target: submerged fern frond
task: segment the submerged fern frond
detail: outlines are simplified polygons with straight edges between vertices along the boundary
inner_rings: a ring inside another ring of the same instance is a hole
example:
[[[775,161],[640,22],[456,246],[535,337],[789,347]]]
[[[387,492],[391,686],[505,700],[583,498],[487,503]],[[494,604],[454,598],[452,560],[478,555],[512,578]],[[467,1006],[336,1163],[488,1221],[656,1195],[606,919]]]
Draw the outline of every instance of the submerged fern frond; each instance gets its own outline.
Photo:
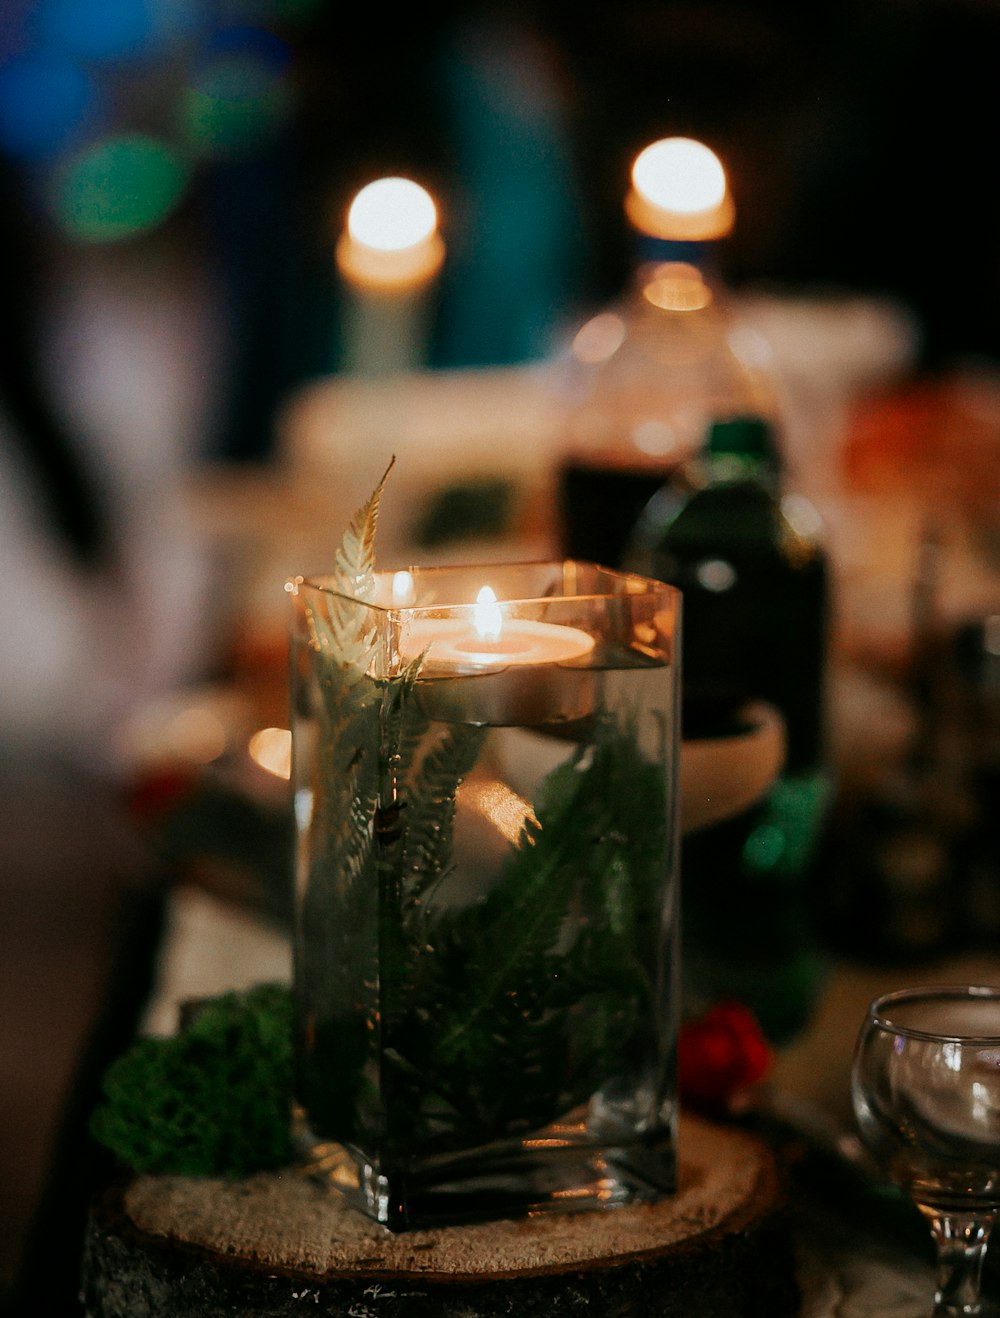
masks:
[[[424,758],[408,797],[408,815],[403,862],[404,873],[407,877],[407,896],[412,902],[445,875],[452,861],[453,834],[458,788],[478,758],[487,730],[477,725],[451,725],[438,743]]]
[[[396,763],[395,774],[400,781],[409,775],[416,751],[429,726],[430,719],[415,698],[414,688],[423,662],[422,654],[406,665],[399,674],[380,683],[384,705],[383,717],[385,742]]]

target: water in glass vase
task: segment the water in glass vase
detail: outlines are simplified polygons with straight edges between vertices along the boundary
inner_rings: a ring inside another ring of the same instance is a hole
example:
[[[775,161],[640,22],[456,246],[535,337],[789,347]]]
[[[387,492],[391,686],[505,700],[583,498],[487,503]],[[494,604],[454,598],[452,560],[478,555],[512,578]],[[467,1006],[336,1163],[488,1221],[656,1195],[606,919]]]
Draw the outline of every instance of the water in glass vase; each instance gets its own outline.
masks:
[[[619,598],[603,616],[639,624],[643,644],[624,644],[606,624],[582,658],[561,663],[517,663],[460,674],[434,665],[432,651],[405,665],[405,629],[354,603],[375,624],[369,660],[360,668],[314,638],[318,601],[308,602],[295,650],[296,792],[299,825],[296,958],[298,1098],[311,1159],[370,1214],[393,1228],[549,1209],[595,1207],[667,1193],[676,1185],[673,1057],[676,1006],[673,908],[676,685],[670,649],[654,635],[676,604],[663,613]]]

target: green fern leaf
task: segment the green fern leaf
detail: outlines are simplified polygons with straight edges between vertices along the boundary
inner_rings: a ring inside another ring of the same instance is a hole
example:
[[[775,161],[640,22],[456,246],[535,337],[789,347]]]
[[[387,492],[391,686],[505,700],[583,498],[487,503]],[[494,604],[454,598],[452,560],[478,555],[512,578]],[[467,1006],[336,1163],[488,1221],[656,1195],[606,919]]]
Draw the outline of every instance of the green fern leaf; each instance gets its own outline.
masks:
[[[421,896],[447,872],[451,862],[454,820],[459,786],[478,758],[487,729],[472,725],[450,725],[439,741],[425,756],[408,796],[406,834],[403,857],[403,868],[408,880],[407,897],[412,902]]]
[[[369,499],[354,515],[335,554],[335,575],[338,580],[338,586],[345,594],[361,600],[370,600],[374,595],[375,539],[379,510],[386,483],[395,461],[394,457]]]

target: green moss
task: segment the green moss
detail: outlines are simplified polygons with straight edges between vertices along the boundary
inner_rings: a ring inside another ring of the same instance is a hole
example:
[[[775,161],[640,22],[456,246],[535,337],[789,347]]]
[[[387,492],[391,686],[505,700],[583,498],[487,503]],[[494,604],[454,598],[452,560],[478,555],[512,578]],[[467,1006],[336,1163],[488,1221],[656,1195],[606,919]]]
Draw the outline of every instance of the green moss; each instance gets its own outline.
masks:
[[[166,1174],[239,1176],[288,1164],[291,1159],[290,1108],[292,1081],[292,1008],[290,991],[283,985],[263,984],[242,993],[232,992],[199,1003],[182,1030],[174,1037],[140,1039],[108,1069],[102,1084],[104,1101],[93,1114],[91,1128],[95,1137],[134,1170]]]

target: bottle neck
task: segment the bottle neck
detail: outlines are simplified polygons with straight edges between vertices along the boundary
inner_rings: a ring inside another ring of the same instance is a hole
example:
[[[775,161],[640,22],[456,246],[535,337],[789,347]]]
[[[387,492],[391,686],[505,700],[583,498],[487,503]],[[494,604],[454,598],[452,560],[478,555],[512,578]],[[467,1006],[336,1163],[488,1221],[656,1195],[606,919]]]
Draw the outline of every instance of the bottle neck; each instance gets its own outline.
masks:
[[[702,269],[687,262],[665,261],[644,264],[637,268],[632,296],[635,304],[642,312],[652,308],[659,312],[678,313],[701,313],[701,319],[714,318],[720,309],[717,291]]]
[[[762,415],[749,412],[718,417],[710,426],[706,434],[701,455],[702,468],[710,483],[749,482],[776,493],[781,477],[781,461],[772,425]]]
[[[753,456],[730,453],[714,453],[707,449],[696,460],[703,482],[709,484],[749,482],[776,494],[780,491],[781,475],[777,457],[758,455]]]
[[[706,282],[716,285],[720,283],[720,245],[718,240],[687,240],[659,238],[638,231],[634,233],[633,249],[636,266],[641,269],[666,263],[678,262],[687,264],[699,270]]]

